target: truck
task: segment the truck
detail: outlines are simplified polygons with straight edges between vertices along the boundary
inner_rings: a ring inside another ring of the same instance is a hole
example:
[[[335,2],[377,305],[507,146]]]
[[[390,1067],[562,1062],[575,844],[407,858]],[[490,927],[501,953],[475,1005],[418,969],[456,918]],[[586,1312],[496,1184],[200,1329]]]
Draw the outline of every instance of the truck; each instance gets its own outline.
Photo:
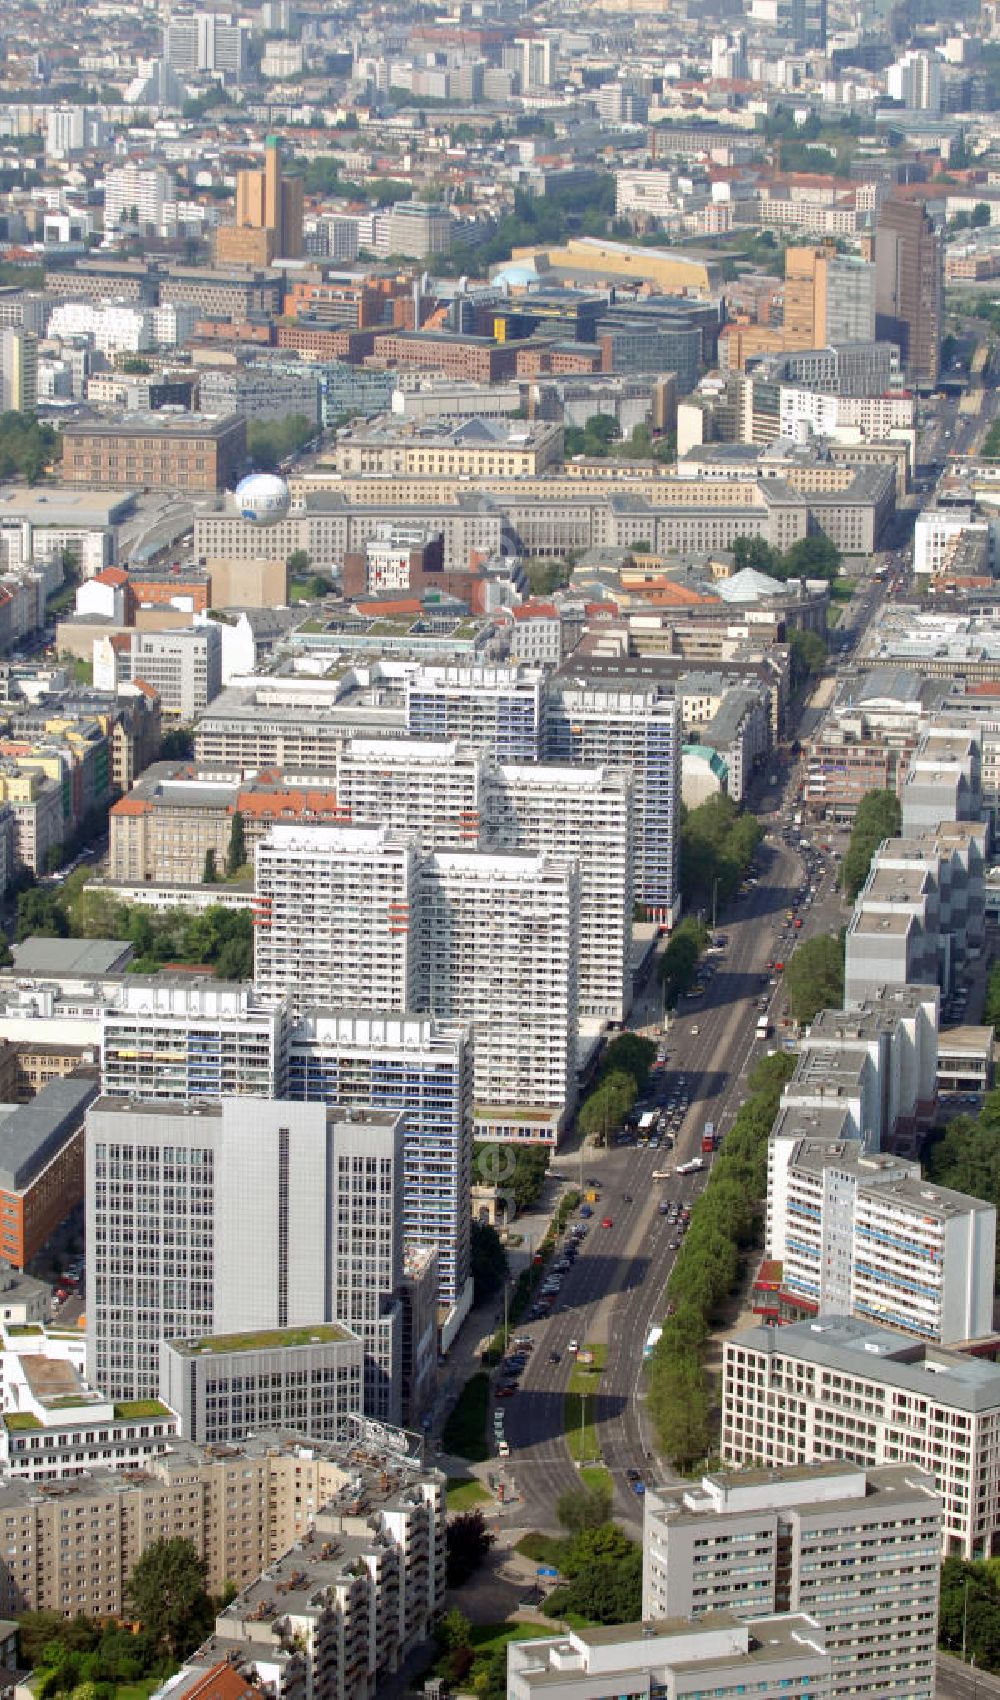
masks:
[[[647,1360],[651,1357],[657,1343],[662,1335],[662,1326],[658,1325],[653,1325],[650,1330],[643,1347],[643,1361]]]
[[[766,1040],[770,1035],[771,1030],[769,1018],[765,1013],[758,1017],[756,1024],[755,1035],[757,1041]]]
[[[704,1167],[704,1162],[702,1156],[697,1156],[677,1166],[676,1173],[680,1175],[694,1173],[701,1171]]]
[[[650,1110],[641,1114],[638,1125],[638,1130],[640,1134],[648,1136],[654,1132],[658,1118],[658,1114],[656,1110]]]
[[[709,1120],[705,1123],[702,1136],[701,1149],[704,1154],[711,1154],[716,1149],[716,1131],[714,1121]]]

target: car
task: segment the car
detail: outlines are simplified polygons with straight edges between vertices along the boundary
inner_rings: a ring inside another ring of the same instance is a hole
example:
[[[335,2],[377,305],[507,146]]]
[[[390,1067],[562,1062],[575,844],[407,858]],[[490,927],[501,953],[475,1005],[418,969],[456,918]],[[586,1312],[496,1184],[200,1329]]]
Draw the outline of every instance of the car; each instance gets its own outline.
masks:
[[[592,1176],[587,1179],[586,1185],[592,1189],[600,1189],[602,1182],[597,1178]]]
[[[633,1196],[626,1191],[622,1195],[622,1202],[629,1204],[633,1201]]]
[[[559,1351],[553,1351],[549,1353],[548,1362],[552,1365],[559,1365],[561,1358]]]
[[[697,1024],[693,1024],[690,1029],[691,1036],[698,1036],[700,1032],[700,1026]]]
[[[517,1386],[509,1384],[504,1384],[497,1387],[495,1394],[496,1400],[507,1399],[513,1397],[517,1391]]]
[[[613,1226],[613,1218],[609,1216],[605,1216],[602,1220],[601,1225],[603,1229],[611,1229]]]
[[[640,1479],[632,1483],[632,1490],[635,1495],[639,1497],[644,1496],[646,1490],[644,1484]]]
[[[575,1339],[571,1339],[568,1343],[566,1349],[571,1355],[575,1355],[579,1350],[579,1342]]]
[[[634,1468],[628,1468],[626,1471],[626,1479],[631,1483],[641,1480],[640,1472]]]

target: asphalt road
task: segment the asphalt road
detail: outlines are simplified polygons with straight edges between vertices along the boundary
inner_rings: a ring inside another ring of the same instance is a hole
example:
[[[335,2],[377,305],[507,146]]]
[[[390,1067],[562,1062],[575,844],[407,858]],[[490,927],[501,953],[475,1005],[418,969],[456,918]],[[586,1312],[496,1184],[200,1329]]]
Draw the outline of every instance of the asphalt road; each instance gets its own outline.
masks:
[[[641,1505],[625,1479],[629,1467],[645,1472],[652,1445],[640,1395],[643,1345],[651,1326],[662,1316],[664,1287],[679,1243],[676,1228],[657,1212],[661,1198],[691,1202],[706,1180],[706,1172],[660,1180],[652,1176],[698,1153],[706,1119],[725,1132],[746,1093],[745,1070],[773,1045],[754,1040],[758,998],[767,987],[766,962],[795,948],[783,916],[803,875],[800,857],[778,840],[761,847],[761,880],[720,922],[729,943],[703,999],[688,1002],[670,1023],[667,1068],[656,1076],[654,1103],[663,1102],[684,1084],[692,1101],[672,1151],[626,1147],[585,1154],[583,1178],[600,1180],[600,1198],[579,1255],[565,1278],[552,1316],[524,1327],[535,1343],[517,1395],[503,1402],[505,1437],[512,1450],[506,1473],[516,1484],[521,1505],[514,1519],[535,1525],[554,1526],[556,1499],[578,1479],[564,1440],[564,1400],[573,1361],[568,1344],[607,1340],[608,1354],[601,1386],[590,1413],[597,1427],[599,1455],[613,1474],[619,1519],[635,1528],[641,1524]],[[659,994],[653,991],[639,1011],[641,1022],[653,1019]]]
[[[765,785],[757,807],[768,833],[759,853],[760,879],[717,923],[729,942],[700,1001],[689,1000],[671,1020],[666,1070],[654,1075],[656,1103],[684,1088],[692,1101],[671,1152],[627,1147],[587,1154],[578,1160],[564,1154],[558,1165],[567,1178],[600,1181],[600,1197],[578,1256],[564,1279],[552,1316],[523,1326],[535,1344],[516,1394],[493,1407],[504,1412],[503,1432],[511,1455],[497,1470],[514,1497],[503,1520],[526,1526],[557,1528],[556,1500],[579,1481],[564,1438],[565,1397],[573,1362],[569,1344],[608,1343],[605,1370],[588,1415],[597,1426],[597,1453],[613,1475],[616,1517],[633,1533],[641,1532],[641,1502],[626,1479],[629,1468],[649,1474],[654,1446],[642,1395],[642,1349],[650,1327],[663,1316],[664,1290],[679,1242],[676,1228],[657,1212],[661,1198],[690,1202],[704,1184],[708,1171],[653,1180],[654,1171],[671,1170],[699,1151],[704,1123],[711,1119],[723,1136],[746,1093],[746,1071],[777,1041],[756,1042],[754,1029],[770,960],[786,961],[801,938],[838,929],[846,912],[834,888],[836,865],[832,856],[815,852],[811,878],[817,889],[798,932],[784,918],[807,872],[797,846],[783,843],[777,812],[798,793],[799,769],[773,761],[781,780],[776,790]],[[845,613],[861,634],[880,604],[881,588],[863,584]],[[633,1026],[652,1026],[659,1018],[659,990],[651,985],[633,1011]],[[780,1034],[784,1005],[780,979],[769,1010]],[[811,834],[815,844],[833,841],[822,825]],[[657,1480],[663,1480],[663,1465],[655,1464]]]
[[[989,1700],[1000,1695],[1000,1679],[965,1665],[959,1660],[951,1655],[939,1653],[937,1657],[937,1669],[935,1691],[938,1700]]]

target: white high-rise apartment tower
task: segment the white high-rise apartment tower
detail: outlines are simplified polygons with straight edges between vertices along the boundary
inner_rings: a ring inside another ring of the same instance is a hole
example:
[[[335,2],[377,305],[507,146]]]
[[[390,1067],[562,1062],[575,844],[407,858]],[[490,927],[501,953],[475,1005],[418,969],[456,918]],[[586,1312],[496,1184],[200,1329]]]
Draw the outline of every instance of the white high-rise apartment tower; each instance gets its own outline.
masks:
[[[276,825],[258,845],[255,868],[255,978],[262,997],[275,1000],[290,991],[296,1011],[310,1006],[403,1013],[418,1007],[411,912],[417,860],[414,842],[383,827],[300,827]]]
[[[544,855],[442,852],[426,858],[420,868],[416,926],[419,937],[419,1005],[439,1018],[469,1022],[473,1037],[475,1120],[480,1137],[555,1140],[575,1097],[580,880],[575,863]]]

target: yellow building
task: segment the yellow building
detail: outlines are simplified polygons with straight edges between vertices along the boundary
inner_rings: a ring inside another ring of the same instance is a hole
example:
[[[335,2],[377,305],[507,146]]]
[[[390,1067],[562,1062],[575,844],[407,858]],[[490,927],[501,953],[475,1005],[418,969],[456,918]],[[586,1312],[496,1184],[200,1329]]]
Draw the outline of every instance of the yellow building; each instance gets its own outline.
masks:
[[[717,263],[663,249],[640,247],[598,238],[570,238],[562,248],[514,248],[513,261],[533,261],[539,273],[592,274],[595,278],[628,280],[650,283],[663,292],[708,298],[720,285],[721,273]]]
[[[216,239],[216,259],[218,264],[235,264],[257,268],[269,265],[274,258],[300,258],[303,253],[303,187],[301,179],[284,177],[282,170],[280,140],[271,135],[265,143],[265,163],[262,170],[241,170],[237,175],[235,224],[218,228]]]

